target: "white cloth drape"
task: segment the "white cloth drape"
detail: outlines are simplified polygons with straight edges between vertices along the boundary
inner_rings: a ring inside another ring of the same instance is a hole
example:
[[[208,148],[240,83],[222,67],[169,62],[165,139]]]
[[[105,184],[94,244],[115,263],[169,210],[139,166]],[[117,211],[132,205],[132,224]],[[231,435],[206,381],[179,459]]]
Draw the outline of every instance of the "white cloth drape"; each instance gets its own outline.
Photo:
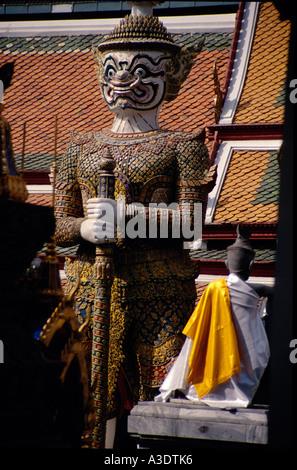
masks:
[[[192,339],[187,337],[179,355],[160,388],[160,394],[155,397],[155,401],[167,401],[176,389],[182,391],[188,399],[198,403],[204,403],[214,407],[227,408],[247,407],[251,402],[260,382],[261,378],[269,360],[270,352],[268,340],[258,306],[260,299],[258,295],[248,284],[232,273],[228,276],[227,281],[229,292],[241,363],[241,372],[232,376],[228,381],[218,386],[200,400],[193,384],[187,386],[188,363],[193,343]]]

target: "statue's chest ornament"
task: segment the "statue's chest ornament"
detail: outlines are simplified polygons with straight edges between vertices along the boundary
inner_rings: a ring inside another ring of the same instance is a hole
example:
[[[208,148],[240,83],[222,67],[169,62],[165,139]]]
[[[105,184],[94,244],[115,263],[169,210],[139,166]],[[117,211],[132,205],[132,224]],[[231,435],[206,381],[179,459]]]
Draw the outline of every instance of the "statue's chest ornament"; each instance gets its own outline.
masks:
[[[171,132],[158,130],[153,132],[145,133],[140,133],[136,136],[132,134],[119,137],[115,137],[114,133],[104,130],[104,132],[97,133],[96,137],[97,149],[97,154],[101,154],[107,145],[116,163],[116,169],[127,176],[132,181],[139,183],[144,181],[159,174],[172,175],[173,164],[175,161],[175,151],[169,143]]]

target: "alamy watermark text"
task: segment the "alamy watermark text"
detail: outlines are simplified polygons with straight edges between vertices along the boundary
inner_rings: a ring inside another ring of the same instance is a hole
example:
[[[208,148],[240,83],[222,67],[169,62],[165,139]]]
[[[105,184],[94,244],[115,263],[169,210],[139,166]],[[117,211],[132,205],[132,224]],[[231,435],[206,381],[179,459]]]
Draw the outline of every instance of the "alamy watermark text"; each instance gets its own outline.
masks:
[[[132,239],[139,238],[143,239],[147,238],[152,239],[161,238],[165,239],[172,238],[177,239],[181,238],[184,242],[184,248],[188,248],[188,242],[202,238],[202,203],[186,203],[182,204],[172,203],[168,205],[164,203],[152,203],[147,207],[139,203],[134,203],[127,206],[124,202],[124,198],[119,197],[114,203],[106,201],[97,205],[93,204],[91,199],[87,209],[88,217],[97,219],[94,224],[95,238],[99,240],[105,240],[114,241],[116,231],[118,238],[128,238]]]

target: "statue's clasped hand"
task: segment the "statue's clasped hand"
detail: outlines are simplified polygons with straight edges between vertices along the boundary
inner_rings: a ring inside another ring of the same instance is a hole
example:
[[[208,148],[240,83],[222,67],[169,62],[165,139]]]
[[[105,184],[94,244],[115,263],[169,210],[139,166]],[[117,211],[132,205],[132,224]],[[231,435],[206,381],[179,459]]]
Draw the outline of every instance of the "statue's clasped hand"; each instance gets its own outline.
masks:
[[[94,244],[98,244],[115,241],[115,231],[117,216],[117,203],[115,200],[104,198],[93,198],[88,200],[86,206],[87,218],[81,223],[80,231],[82,238]]]

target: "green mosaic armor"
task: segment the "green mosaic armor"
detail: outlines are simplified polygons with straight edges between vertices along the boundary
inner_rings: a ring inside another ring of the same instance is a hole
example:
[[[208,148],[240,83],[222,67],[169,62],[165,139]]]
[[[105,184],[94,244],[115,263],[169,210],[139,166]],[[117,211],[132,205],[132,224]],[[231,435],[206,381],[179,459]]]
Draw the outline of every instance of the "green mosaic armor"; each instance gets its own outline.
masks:
[[[99,164],[104,149],[108,148],[116,163],[116,182],[115,199],[120,194],[125,197],[126,203],[139,202],[146,206],[152,202],[202,203],[205,213],[207,196],[213,176],[209,168],[209,156],[202,135],[158,130],[139,134],[116,134],[107,130],[85,134],[75,133],[61,163],[56,184],[56,196],[57,244],[61,246],[78,245],[76,260],[66,260],[67,291],[72,290],[80,278],[80,283],[76,293],[76,312],[79,323],[83,324],[88,307],[93,309],[94,287],[93,266],[95,258],[95,246],[80,237],[80,225],[85,215],[86,203],[89,198],[96,197],[99,173]],[[115,272],[112,290],[110,321],[109,376],[109,416],[119,411],[118,389],[119,379],[123,378],[127,393],[131,395],[132,403],[153,398],[179,352],[183,342],[182,331],[195,306],[195,278],[197,274],[197,265],[190,260],[189,252],[183,249],[182,239],[126,239],[117,239],[114,252]],[[86,351],[90,353],[92,337],[92,314],[85,340]]]

